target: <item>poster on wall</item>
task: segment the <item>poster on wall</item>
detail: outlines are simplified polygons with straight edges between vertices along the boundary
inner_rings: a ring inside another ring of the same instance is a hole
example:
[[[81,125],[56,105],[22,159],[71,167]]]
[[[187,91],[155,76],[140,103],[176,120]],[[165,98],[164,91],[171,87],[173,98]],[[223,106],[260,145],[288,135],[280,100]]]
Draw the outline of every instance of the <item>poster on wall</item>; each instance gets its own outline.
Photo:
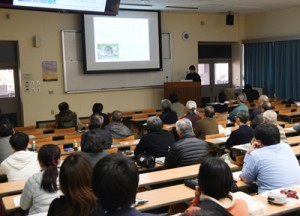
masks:
[[[51,81],[58,81],[57,66],[57,62],[55,61],[43,61],[42,64],[42,70],[43,80],[44,82]]]

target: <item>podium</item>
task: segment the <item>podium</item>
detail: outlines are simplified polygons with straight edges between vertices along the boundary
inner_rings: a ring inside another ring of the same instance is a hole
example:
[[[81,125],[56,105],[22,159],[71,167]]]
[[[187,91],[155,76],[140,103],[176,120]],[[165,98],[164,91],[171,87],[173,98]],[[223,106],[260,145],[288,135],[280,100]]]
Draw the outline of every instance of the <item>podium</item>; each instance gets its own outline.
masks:
[[[198,107],[201,107],[202,105],[201,88],[201,82],[165,82],[164,85],[164,98],[169,98],[169,95],[173,93],[177,94],[178,100],[178,102],[180,102],[184,104],[185,105],[188,100],[192,100],[196,102]]]

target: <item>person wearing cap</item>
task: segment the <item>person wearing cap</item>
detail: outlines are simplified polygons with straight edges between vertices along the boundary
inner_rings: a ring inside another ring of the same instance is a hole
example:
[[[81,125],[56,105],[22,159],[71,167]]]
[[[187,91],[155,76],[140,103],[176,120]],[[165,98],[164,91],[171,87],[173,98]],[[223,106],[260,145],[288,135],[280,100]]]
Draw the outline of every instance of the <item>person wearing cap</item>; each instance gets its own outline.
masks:
[[[211,106],[206,106],[204,110],[205,118],[202,119],[197,121],[195,127],[194,131],[197,137],[200,137],[201,139],[205,139],[205,136],[211,134],[218,134],[219,132],[218,125],[218,121],[214,118],[215,112],[214,108]]]
[[[197,109],[197,105],[195,101],[189,100],[186,104],[186,108],[188,112],[184,117],[184,118],[188,118],[192,123],[193,128],[195,128],[196,122],[201,119],[198,115]]]
[[[242,93],[240,94],[239,94],[237,98],[238,106],[229,113],[229,119],[233,122],[237,121],[236,120],[236,116],[238,112],[238,111],[243,110],[247,111],[247,112],[249,111],[248,107],[244,104],[247,100],[247,96],[243,93]]]

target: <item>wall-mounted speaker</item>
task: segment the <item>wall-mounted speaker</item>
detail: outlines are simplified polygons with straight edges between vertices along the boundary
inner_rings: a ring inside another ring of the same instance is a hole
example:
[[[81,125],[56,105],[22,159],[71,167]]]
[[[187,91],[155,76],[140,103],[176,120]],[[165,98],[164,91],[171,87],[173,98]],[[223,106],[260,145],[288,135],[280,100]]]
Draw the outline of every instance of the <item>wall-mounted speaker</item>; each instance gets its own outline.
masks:
[[[226,15],[226,25],[234,25],[234,15],[230,14]]]

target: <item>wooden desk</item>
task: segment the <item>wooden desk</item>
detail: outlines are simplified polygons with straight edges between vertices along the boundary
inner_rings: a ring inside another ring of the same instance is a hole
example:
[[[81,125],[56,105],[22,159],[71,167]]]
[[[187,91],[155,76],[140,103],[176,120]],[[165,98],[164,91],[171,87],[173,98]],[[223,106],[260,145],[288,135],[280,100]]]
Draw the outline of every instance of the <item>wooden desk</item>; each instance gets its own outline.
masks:
[[[281,113],[278,114],[279,118],[281,118],[289,122],[289,123],[293,123],[296,121],[294,120],[299,120],[300,118],[300,112],[298,111],[295,112]]]
[[[144,199],[149,201],[143,205],[137,207],[138,210],[142,211],[146,211],[154,209],[180,203],[189,201],[193,199],[195,191],[193,189],[189,188],[182,184],[179,185],[171,186],[153,190],[141,192],[137,193],[137,197]]]
[[[300,156],[300,145],[296,146],[292,146],[292,148],[294,152],[296,157]]]
[[[193,165],[181,167],[159,171],[141,174],[139,176],[139,187],[149,186],[152,185],[179,180],[182,180],[192,178],[197,176],[199,171],[199,164],[195,164],[197,165]],[[233,164],[229,164],[230,167],[232,171],[240,170],[239,166]]]
[[[18,181],[14,181],[10,182],[0,183],[0,197],[3,197],[12,194],[21,193],[25,185],[26,181],[27,180],[20,180]]]
[[[16,206],[13,200],[16,197],[21,196],[21,194],[16,194],[18,195],[13,195],[4,197],[3,196],[2,201],[4,208],[5,212],[8,214],[9,214],[20,211],[20,206]]]
[[[285,204],[287,205],[273,205],[268,203],[267,198],[260,195],[255,195],[254,198],[262,202],[267,208],[266,213],[265,215],[267,216],[284,215],[288,213],[298,211],[300,208],[300,204],[291,205]],[[291,188],[294,190],[298,192],[300,192],[300,189],[298,188]]]
[[[287,140],[288,144],[292,146],[292,145],[296,145],[300,143],[300,134],[299,136],[287,137]]]
[[[220,156],[222,155],[222,151],[224,148],[224,146],[228,138],[229,137],[221,137],[223,138],[219,138],[209,139],[205,140],[210,146],[217,149],[217,155]]]

